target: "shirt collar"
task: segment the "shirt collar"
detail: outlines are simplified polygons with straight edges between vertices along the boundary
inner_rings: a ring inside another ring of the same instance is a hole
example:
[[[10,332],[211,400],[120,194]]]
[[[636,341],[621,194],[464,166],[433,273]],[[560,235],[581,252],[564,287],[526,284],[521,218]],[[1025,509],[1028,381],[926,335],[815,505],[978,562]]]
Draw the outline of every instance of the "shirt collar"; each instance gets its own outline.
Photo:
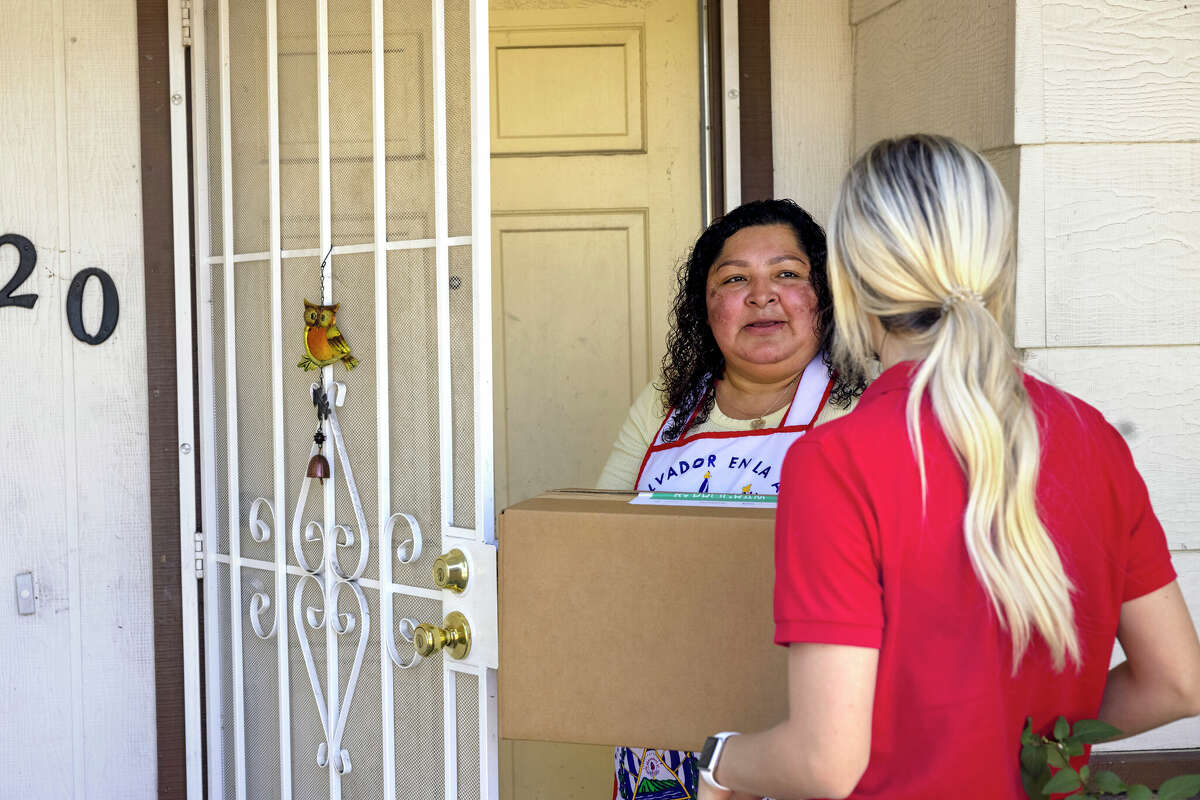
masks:
[[[869,400],[875,397],[889,392],[908,389],[921,362],[917,361],[904,361],[896,364],[886,370],[870,384],[863,394],[860,402]]]

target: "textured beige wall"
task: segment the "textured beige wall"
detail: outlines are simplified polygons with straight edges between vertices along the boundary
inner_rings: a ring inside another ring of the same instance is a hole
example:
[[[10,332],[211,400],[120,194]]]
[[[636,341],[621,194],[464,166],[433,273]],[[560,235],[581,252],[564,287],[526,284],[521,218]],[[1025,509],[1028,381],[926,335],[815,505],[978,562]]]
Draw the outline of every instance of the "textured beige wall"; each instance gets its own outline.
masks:
[[[852,29],[849,23],[849,0],[776,0],[771,3],[772,105],[772,131],[774,154],[774,185],[776,197],[791,197],[810,212],[819,223],[826,225],[838,184],[852,156],[853,128],[852,103],[853,66]]]
[[[984,152],[1013,144],[1013,64],[1014,0],[902,0],[892,4],[856,2],[854,33],[854,148],[856,152],[883,137],[922,131],[950,135]]]

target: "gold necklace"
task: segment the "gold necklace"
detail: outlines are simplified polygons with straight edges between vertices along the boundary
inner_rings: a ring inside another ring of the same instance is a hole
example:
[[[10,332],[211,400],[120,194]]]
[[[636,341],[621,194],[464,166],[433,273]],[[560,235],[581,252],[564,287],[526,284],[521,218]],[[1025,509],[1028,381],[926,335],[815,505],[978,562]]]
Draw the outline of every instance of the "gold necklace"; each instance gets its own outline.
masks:
[[[800,374],[796,374],[788,383],[777,395],[774,399],[769,409],[756,417],[750,419],[749,424],[750,429],[755,430],[760,430],[766,426],[765,417],[774,413],[790,403],[790,395],[795,393],[793,388],[800,378]],[[780,397],[782,397],[783,402],[779,402]]]

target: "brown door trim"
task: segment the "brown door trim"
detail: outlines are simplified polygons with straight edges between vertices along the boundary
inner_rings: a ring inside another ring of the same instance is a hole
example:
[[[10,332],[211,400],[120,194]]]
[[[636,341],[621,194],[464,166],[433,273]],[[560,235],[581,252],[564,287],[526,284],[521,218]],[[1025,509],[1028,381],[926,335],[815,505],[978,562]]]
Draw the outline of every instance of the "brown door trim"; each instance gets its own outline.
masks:
[[[158,0],[137,0],[142,206],[147,362],[151,544],[154,633],[158,797],[162,800],[186,798],[186,762],[184,708],[179,492],[176,379],[174,256],[171,154],[169,49],[167,4]]]
[[[723,2],[738,2],[738,37],[741,163],[741,201],[774,198],[771,91],[770,0],[707,0],[702,7],[706,22],[707,74],[703,82],[708,96],[708,162],[705,168],[714,217],[724,213],[724,142],[723,129],[724,109],[721,7]]]
[[[738,0],[738,30],[741,167],[741,197],[743,202],[774,198],[771,90],[770,8],[769,0]]]

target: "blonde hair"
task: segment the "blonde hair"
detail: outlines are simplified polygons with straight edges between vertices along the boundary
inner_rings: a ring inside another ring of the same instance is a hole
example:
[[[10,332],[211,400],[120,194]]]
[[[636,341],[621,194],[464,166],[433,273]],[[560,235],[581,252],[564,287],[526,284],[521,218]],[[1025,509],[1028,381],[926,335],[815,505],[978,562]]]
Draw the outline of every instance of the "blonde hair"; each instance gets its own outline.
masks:
[[[965,472],[969,494],[963,521],[965,543],[975,573],[1012,640],[1015,673],[1035,628],[1048,645],[1055,669],[1062,670],[1067,658],[1080,664],[1079,642],[1070,595],[1073,589],[1050,535],[1039,518],[1035,496],[1041,450],[1036,418],[1023,383],[1020,355],[1011,342],[1015,272],[1011,205],[995,173],[981,156],[951,138],[915,135],[876,143],[857,160],[841,185],[830,227],[829,273],[838,328],[834,355],[849,369],[865,369],[873,359],[869,318],[875,315],[890,335],[902,336],[925,355],[915,373],[906,406],[908,432],[918,464],[923,494],[927,489],[919,417],[922,400],[927,393],[938,421]]]

